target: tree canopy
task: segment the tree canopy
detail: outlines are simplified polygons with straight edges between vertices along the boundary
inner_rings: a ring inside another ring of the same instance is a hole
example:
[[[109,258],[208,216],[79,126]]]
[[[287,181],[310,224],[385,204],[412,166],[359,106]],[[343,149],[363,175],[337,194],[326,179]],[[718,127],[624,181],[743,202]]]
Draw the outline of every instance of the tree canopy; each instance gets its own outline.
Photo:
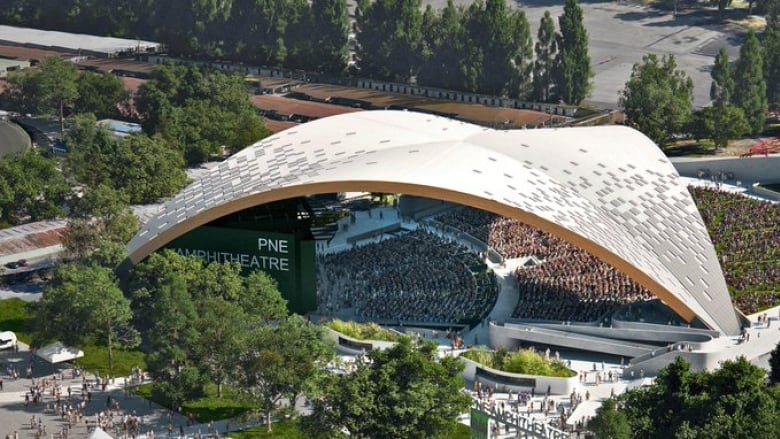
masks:
[[[160,198],[170,196],[179,191],[187,182],[182,156],[180,152],[167,146],[165,141],[159,136],[151,137],[139,134],[117,139],[104,128],[97,125],[94,115],[86,114],[75,117],[67,137],[69,152],[65,160],[65,171],[73,180],[93,188],[104,185],[125,193],[130,204],[137,204],[155,202]]]
[[[417,73],[420,67],[422,51],[422,13],[420,9],[420,0],[377,0],[369,5],[359,18],[357,24],[359,28],[358,39],[358,65],[362,75],[380,79],[405,82]]]
[[[558,74],[557,89],[562,100],[568,104],[579,105],[590,93],[592,86],[591,80],[593,75],[588,50],[588,35],[583,23],[583,11],[576,0],[565,0],[563,13],[559,18],[560,37],[558,43],[560,68]]]
[[[384,351],[372,350],[366,354],[366,360],[356,362],[356,369],[341,376],[332,375],[321,385],[319,396],[311,397],[312,413],[304,422],[305,429],[316,437],[326,437],[346,431],[350,437],[357,438],[388,439],[393,438],[430,438],[448,431],[459,414],[470,406],[470,398],[462,392],[463,384],[460,374],[464,364],[456,358],[448,357],[437,359],[435,346],[430,344],[419,345],[407,337],[395,346]]]
[[[57,161],[42,156],[35,150],[18,155],[7,156],[0,158],[0,224],[10,226],[64,216],[63,205],[70,196],[70,189],[62,175],[57,168]]]
[[[173,405],[202,394],[204,382],[216,383],[220,394],[223,384],[230,382],[241,353],[250,349],[247,345],[264,328],[287,317],[286,301],[282,298],[275,281],[263,272],[255,272],[245,278],[240,275],[240,267],[236,264],[205,263],[201,260],[180,256],[170,250],[153,254],[131,271],[128,288],[133,299],[134,323],[152,348],[147,362],[150,373],[158,380],[153,391],[161,398]],[[287,368],[294,367],[286,363]]]
[[[621,94],[620,104],[624,108],[628,122],[632,124],[658,144],[663,144],[671,139],[674,134],[680,132],[686,125],[691,117],[693,82],[684,72],[678,69],[673,55],[665,55],[660,59],[654,54],[646,54],[641,63],[634,64],[630,78]]]
[[[751,28],[740,50],[740,56],[736,63],[734,75],[734,84],[733,104],[743,110],[752,134],[759,134],[764,130],[768,106],[767,99],[767,87],[761,49],[755,32]]]
[[[250,103],[247,87],[242,77],[202,69],[196,66],[176,66],[168,64],[160,67],[155,71],[152,79],[138,89],[137,106],[143,121],[144,130],[151,135],[157,133],[169,144],[177,148],[190,164],[204,161],[212,154],[222,154],[225,147],[230,154],[270,134]]]
[[[556,75],[559,67],[557,63],[560,61],[558,54],[558,43],[559,37],[555,28],[555,24],[549,11],[545,11],[540,23],[535,46],[535,60],[533,66],[533,99],[540,102],[556,102],[557,98],[556,81]]]
[[[294,315],[282,320],[276,327],[263,326],[246,334],[237,359],[230,372],[231,382],[243,393],[259,403],[259,407],[265,416],[265,421],[268,431],[272,431],[272,419],[286,398],[288,406],[294,406],[297,398],[316,379],[325,374],[324,368],[334,355],[333,347],[324,342],[323,327],[307,322],[302,316]]]
[[[95,265],[64,264],[57,268],[51,283],[47,286],[38,306],[36,322],[38,322],[37,335],[38,344],[51,340],[60,340],[67,344],[78,345],[88,342],[103,342],[108,348],[108,365],[110,370],[112,366],[112,348],[116,343],[126,347],[136,347],[139,342],[138,332],[131,325],[132,314],[129,300],[125,298],[112,269]]]
[[[75,64],[64,60],[59,57],[50,57],[43,60],[38,68],[21,70],[9,76],[8,81],[8,90],[4,92],[13,107],[25,113],[55,115],[59,116],[61,136],[64,136],[64,118],[67,111],[72,108],[79,95],[79,89],[77,85],[79,73]]]
[[[124,246],[134,235],[140,227],[138,219],[129,208],[127,196],[123,192],[118,192],[106,185],[100,185],[95,188],[87,188],[81,197],[76,197],[71,203],[67,229],[63,235],[63,244],[70,257],[76,261],[83,262],[91,262],[111,268],[118,266],[125,257]],[[118,247],[121,251],[112,253]]]
[[[549,15],[539,36],[536,70],[534,66],[534,47],[525,13],[521,8],[509,8],[504,0],[479,0],[458,8],[451,0],[440,10],[428,6],[423,14],[420,0],[396,0],[358,1],[352,30],[346,0],[201,0],[194,2],[179,0],[163,4],[146,0],[119,0],[114,7],[96,6],[89,0],[70,0],[53,8],[44,0],[10,0],[8,8],[0,12],[0,18],[12,23],[50,29],[158,40],[165,44],[170,54],[190,59],[219,59],[257,65],[270,65],[336,75],[345,73],[349,49],[354,51],[353,74],[389,81],[414,82],[428,86],[479,93],[549,101],[560,99],[578,106],[590,93],[592,72],[582,11],[575,0],[568,0],[559,21],[561,30],[557,35]],[[205,123],[198,106],[187,106],[183,101],[172,106],[158,105],[165,98],[167,87],[180,82],[174,81],[149,92],[140,102],[145,108],[145,126],[150,134],[164,123],[167,140],[193,146],[187,160],[198,161],[203,154],[213,153],[214,136],[232,131],[216,129],[208,133],[184,127]],[[105,76],[89,74],[78,83],[85,101],[104,111],[110,96],[118,97]],[[106,89],[104,103],[93,90]],[[217,111],[214,119],[223,125],[222,115]],[[105,21],[96,20],[100,13],[105,15]],[[559,90],[555,96],[549,95],[553,88]],[[535,75],[537,90],[532,94]],[[197,78],[188,76],[185,83]],[[253,126],[244,120],[243,127]]]
[[[631,390],[619,397],[617,405],[628,420],[634,438],[683,437],[700,437],[723,438],[777,437],[780,433],[780,408],[777,396],[767,385],[765,380],[766,372],[741,357],[736,360],[725,361],[720,368],[712,372],[694,372],[682,357],[678,357],[674,362],[659,372],[654,385]],[[607,420],[603,411],[597,424]]]

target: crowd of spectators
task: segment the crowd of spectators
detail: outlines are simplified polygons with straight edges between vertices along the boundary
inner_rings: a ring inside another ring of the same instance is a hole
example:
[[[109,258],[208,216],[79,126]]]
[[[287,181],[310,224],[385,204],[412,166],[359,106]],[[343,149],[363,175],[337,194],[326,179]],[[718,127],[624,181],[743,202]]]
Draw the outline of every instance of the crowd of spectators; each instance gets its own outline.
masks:
[[[622,305],[652,298],[649,292],[604,262],[554,236],[518,221],[473,208],[460,207],[437,217],[438,222],[468,233],[485,242],[505,258],[532,256],[543,263],[526,267],[520,267],[515,272],[519,286],[519,301],[512,315],[516,318],[567,321],[594,321]]]
[[[440,322],[462,322],[482,318],[495,301],[497,290],[493,276],[475,268],[480,264],[475,255],[456,243],[446,241],[430,233],[419,231],[396,238],[320,258],[320,308],[328,313],[343,308],[354,308],[358,316],[366,318]],[[505,258],[533,257],[542,263],[518,268],[515,273],[519,286],[520,298],[512,315],[517,318],[562,321],[596,321],[622,305],[652,299],[649,292],[609,265],[560,239],[518,221],[473,208],[459,207],[436,217],[439,223],[470,235],[486,243]],[[728,286],[738,308],[748,314],[778,304],[780,288],[780,205],[746,197],[741,194],[691,186],[690,191],[701,213],[717,251]]]
[[[519,286],[520,298],[512,316],[519,318],[564,321],[595,321],[623,305],[653,298],[648,291],[609,265],[580,249],[567,245],[565,249],[558,249],[555,256],[538,265],[518,268],[515,272]]]
[[[319,256],[318,271],[318,298],[320,311],[328,314],[344,308],[352,308],[358,317],[370,319],[418,322],[451,323],[474,322],[484,318],[494,304],[498,294],[498,287],[494,276],[476,254],[457,242],[447,240],[427,231],[417,230],[377,242],[368,243],[342,252]]]
[[[541,231],[517,220],[499,216],[485,211],[464,206],[449,211],[437,217],[436,220],[445,225],[467,233],[485,243],[506,258],[516,258],[526,256],[532,256],[542,260],[555,256],[558,250],[561,249],[566,252],[567,243],[559,238]]]
[[[701,213],[719,257],[727,284],[737,307],[746,314],[751,314],[763,309],[777,305],[780,291],[780,205],[747,197],[741,194],[715,189],[690,186],[689,190]]]

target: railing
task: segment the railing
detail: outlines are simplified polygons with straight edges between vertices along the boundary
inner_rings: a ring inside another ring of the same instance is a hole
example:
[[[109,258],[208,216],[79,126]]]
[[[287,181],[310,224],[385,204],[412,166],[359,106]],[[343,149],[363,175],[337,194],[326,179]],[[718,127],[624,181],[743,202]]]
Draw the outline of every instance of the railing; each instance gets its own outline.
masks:
[[[503,424],[514,429],[519,433],[523,433],[527,436],[543,439],[567,439],[571,436],[564,431],[547,424],[521,414],[508,411],[501,411],[477,399],[473,399],[472,409],[478,411],[496,422]]]

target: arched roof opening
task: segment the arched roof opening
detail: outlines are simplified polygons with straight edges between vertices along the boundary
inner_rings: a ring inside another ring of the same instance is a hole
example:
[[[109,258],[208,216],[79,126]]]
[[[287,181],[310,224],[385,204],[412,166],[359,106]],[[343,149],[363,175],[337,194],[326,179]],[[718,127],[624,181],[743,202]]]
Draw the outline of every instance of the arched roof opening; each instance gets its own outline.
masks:
[[[467,205],[515,219],[559,237],[605,261],[653,293],[688,322],[696,317],[713,329],[729,334],[739,333],[739,325],[715,251],[697,208],[670,162],[650,139],[632,129],[619,126],[499,131],[424,114],[401,111],[371,111],[336,116],[311,122],[279,133],[246,148],[225,161],[170,200],[128,244],[129,262],[137,263],[178,236],[221,217],[256,205],[302,196],[336,192],[365,191],[409,194]]]

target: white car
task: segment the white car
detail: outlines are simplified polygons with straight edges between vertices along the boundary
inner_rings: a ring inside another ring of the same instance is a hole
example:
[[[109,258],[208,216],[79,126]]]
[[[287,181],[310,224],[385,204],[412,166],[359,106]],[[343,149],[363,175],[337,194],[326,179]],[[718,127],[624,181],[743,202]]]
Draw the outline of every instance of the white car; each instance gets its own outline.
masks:
[[[10,331],[4,331],[0,333],[0,349],[6,349],[13,348],[17,343],[17,338],[14,332]]]

